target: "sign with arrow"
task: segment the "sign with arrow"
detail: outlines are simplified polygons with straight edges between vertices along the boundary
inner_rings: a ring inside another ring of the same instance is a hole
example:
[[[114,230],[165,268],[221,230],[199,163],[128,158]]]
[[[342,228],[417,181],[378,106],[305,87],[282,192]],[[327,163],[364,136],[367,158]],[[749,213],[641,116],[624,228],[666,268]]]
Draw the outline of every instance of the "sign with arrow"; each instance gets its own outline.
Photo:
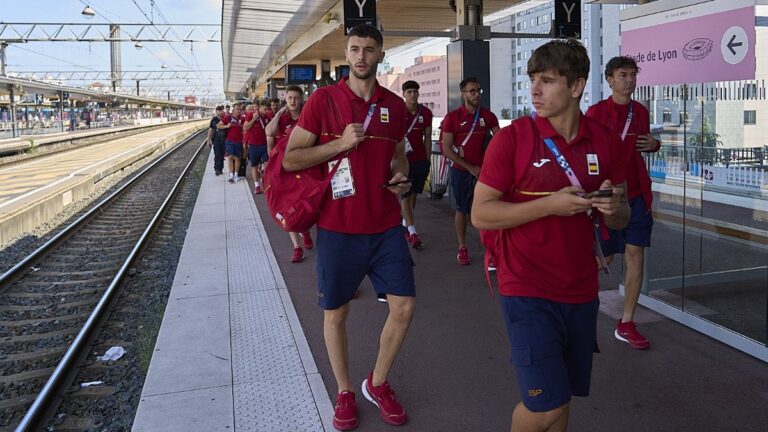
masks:
[[[754,79],[756,66],[755,51],[755,0],[712,0],[678,8],[673,8],[646,15],[642,15],[642,7],[635,8],[629,16],[621,20],[621,54],[633,57],[642,71],[638,75],[638,85],[650,85],[696,83]]]

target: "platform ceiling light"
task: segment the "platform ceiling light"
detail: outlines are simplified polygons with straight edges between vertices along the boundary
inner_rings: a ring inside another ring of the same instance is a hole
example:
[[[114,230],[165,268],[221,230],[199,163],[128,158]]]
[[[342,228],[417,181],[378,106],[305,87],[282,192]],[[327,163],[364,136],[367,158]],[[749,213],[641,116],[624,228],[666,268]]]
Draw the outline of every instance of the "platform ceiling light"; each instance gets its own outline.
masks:
[[[161,67],[162,69],[166,69],[169,67],[165,64],[162,64]]]
[[[134,46],[137,49],[141,49],[143,48],[143,44],[139,41],[137,41]]]
[[[95,10],[88,5],[86,5],[86,6],[81,12],[84,17],[89,18],[89,19],[94,17],[96,13]]]

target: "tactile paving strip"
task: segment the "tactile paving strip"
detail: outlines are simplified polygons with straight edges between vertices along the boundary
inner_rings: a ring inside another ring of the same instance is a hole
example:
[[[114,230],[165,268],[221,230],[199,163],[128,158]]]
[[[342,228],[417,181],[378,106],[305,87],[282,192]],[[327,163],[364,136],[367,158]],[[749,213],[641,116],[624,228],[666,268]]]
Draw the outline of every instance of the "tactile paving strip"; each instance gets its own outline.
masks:
[[[230,295],[230,305],[232,338],[233,380],[234,384],[248,383],[294,376],[305,374],[297,348],[278,291],[276,289],[265,291],[254,291]]]
[[[227,220],[227,244],[229,280],[230,293],[237,293],[258,290],[265,290],[276,289],[277,285],[268,259],[265,254],[262,238],[257,231],[256,222],[252,219]]]
[[[302,376],[278,380],[263,381],[235,386],[235,431],[304,432],[320,432],[324,430],[315,405],[306,377]]]

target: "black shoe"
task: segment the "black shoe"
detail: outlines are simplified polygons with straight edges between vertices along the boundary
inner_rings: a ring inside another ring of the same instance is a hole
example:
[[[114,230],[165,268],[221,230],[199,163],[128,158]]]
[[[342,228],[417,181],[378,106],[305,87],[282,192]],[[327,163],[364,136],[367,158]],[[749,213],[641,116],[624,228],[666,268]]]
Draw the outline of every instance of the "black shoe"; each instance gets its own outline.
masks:
[[[215,175],[217,176],[222,175],[222,172],[220,171],[215,171]]]
[[[377,301],[381,302],[382,303],[387,303],[387,295],[384,293],[378,293],[377,296]]]

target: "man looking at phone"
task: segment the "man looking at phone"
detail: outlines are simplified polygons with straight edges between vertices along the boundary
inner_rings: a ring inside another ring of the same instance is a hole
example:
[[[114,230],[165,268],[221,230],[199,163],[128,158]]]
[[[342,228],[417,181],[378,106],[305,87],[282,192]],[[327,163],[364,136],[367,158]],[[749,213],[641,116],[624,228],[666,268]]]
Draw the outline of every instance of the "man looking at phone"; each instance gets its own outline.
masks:
[[[319,304],[324,310],[324,334],[326,346],[338,388],[332,425],[338,430],[353,430],[358,424],[354,387],[349,375],[346,324],[351,301],[364,277],[368,275],[376,292],[387,294],[389,314],[381,333],[378,356],[374,367],[362,384],[362,392],[367,399],[377,406],[384,421],[393,425],[403,425],[407,420],[406,412],[389,386],[387,377],[407,333],[415,308],[415,285],[410,251],[403,234],[398,197],[411,188],[407,181],[408,163],[405,153],[406,109],[403,99],[376,83],[376,71],[384,56],[382,35],[375,27],[359,24],[348,32],[345,54],[351,73],[334,86],[319,87],[308,100],[289,138],[283,165],[288,172],[321,165],[326,174],[336,162],[339,166],[332,181],[317,224],[317,275]],[[334,120],[334,107],[350,107],[352,121],[342,130],[327,130],[322,126]]]
[[[537,116],[518,119],[495,135],[489,146],[475,191],[472,219],[478,229],[501,230],[495,251],[499,292],[521,399],[512,414],[512,432],[563,432],[567,430],[571,396],[587,396],[589,392],[593,352],[596,348],[596,330],[599,301],[597,268],[595,264],[595,234],[603,224],[615,229],[623,229],[629,217],[629,208],[624,197],[624,156],[614,150],[619,141],[597,122],[582,115],[579,104],[589,73],[589,59],[585,48],[575,39],[551,41],[536,49],[529,60],[527,70],[531,83],[530,92]],[[612,197],[584,198],[584,192],[611,189]]]
[[[660,148],[660,142],[649,133],[650,124],[648,110],[641,104],[634,101],[631,97],[636,87],[639,69],[634,59],[630,57],[618,56],[613,58],[606,64],[605,77],[612,90],[612,95],[589,108],[586,115],[595,119],[609,128],[613,135],[621,139],[621,147],[627,157],[627,194],[631,210],[631,218],[626,228],[618,231],[610,230],[610,239],[602,242],[602,248],[609,264],[616,253],[623,253],[625,257],[624,299],[623,316],[618,321],[614,335],[618,340],[629,343],[632,348],[642,350],[650,347],[650,342],[638,332],[633,320],[644,276],[644,251],[650,244],[653,222],[651,181],[641,152],[657,152]]]

